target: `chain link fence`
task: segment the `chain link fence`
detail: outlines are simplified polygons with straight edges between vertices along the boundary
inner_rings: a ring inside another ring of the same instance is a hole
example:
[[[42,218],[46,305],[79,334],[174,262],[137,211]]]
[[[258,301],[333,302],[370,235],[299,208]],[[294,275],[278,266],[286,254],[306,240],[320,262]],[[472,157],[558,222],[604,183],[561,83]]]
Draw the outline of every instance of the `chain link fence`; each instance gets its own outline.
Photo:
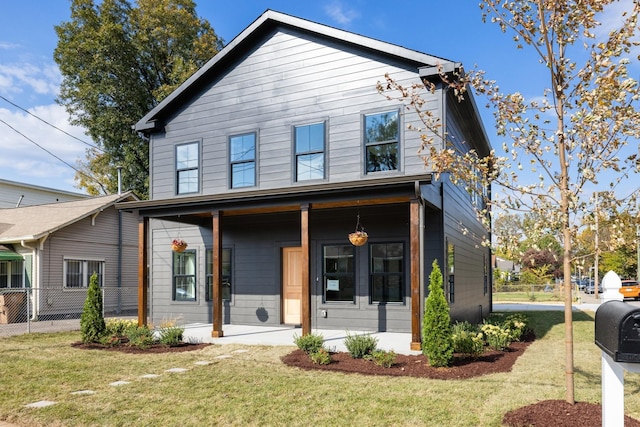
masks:
[[[87,294],[87,288],[76,289],[66,288],[0,288],[0,337],[38,332],[60,332],[80,329],[80,319]],[[113,317],[122,318],[137,318],[137,287],[104,287],[102,291],[103,297],[103,311],[105,318]]]

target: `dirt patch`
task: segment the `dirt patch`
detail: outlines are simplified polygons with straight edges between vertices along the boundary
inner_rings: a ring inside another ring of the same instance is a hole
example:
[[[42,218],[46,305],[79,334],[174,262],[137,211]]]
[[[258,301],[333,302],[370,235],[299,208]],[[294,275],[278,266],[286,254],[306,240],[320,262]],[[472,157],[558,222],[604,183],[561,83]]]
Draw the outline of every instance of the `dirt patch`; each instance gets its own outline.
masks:
[[[181,343],[174,346],[171,346],[163,344],[153,344],[146,348],[142,348],[125,344],[116,346],[110,346],[97,343],[87,343],[77,342],[72,344],[72,347],[81,349],[96,350],[113,351],[131,354],[146,354],[169,353],[191,351],[202,349],[212,344],[207,343]]]

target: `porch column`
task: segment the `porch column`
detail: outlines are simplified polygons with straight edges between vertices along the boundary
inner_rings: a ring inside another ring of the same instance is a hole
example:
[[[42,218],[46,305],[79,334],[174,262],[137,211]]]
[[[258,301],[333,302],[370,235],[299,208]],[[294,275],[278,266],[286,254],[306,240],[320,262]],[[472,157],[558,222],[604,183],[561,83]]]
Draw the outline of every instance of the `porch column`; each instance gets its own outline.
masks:
[[[301,303],[302,317],[302,335],[306,335],[311,333],[311,289],[309,265],[309,209],[309,205],[301,205],[301,236],[302,258],[302,266],[301,270],[302,278],[302,299]]]
[[[138,231],[138,325],[141,326],[147,325],[148,284],[148,254],[147,245],[149,218],[147,217],[139,218]]]
[[[410,200],[410,276],[411,298],[411,337],[410,350],[421,350],[421,334],[420,309],[421,303],[420,298],[420,277],[422,273],[420,270],[420,232],[420,205],[417,199]]]
[[[222,322],[222,232],[222,212],[218,211],[212,212],[213,237],[212,276],[213,284],[212,306],[213,318],[213,328],[211,334],[212,338],[218,338],[223,337]]]

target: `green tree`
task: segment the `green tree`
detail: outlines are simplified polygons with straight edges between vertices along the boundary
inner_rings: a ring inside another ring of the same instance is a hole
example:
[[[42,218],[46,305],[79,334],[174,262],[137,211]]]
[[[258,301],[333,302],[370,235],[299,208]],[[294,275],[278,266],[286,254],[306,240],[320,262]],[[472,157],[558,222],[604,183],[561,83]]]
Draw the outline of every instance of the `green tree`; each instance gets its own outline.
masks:
[[[73,123],[84,127],[98,148],[88,150],[84,161],[79,164],[80,173],[76,174],[77,185],[92,194],[114,193],[117,189],[116,167],[122,166],[122,180],[124,188],[134,190],[145,199],[148,193],[148,145],[144,138],[132,131],[132,125],[149,111],[221,49],[222,43],[208,22],[197,17],[193,0],[137,0],[134,7],[126,0],[71,0],[71,19],[55,27],[59,40],[53,55],[63,75],[58,102],[65,107]]]
[[[581,217],[591,206],[587,192],[602,185],[599,181],[605,174],[609,190],[640,170],[636,141],[640,136],[640,91],[637,81],[630,77],[628,67],[637,57],[631,52],[637,32],[640,2],[627,2],[629,12],[616,16],[619,27],[598,34],[600,13],[611,10],[614,14],[613,0],[556,1],[544,0],[505,2],[497,0],[481,0],[482,17],[499,25],[502,31],[511,34],[518,49],[528,48],[536,56],[526,71],[526,79],[538,71],[547,79],[546,88],[527,99],[521,92],[503,93],[495,81],[488,79],[482,70],[441,72],[442,81],[460,100],[471,86],[493,108],[497,135],[503,139],[501,154],[495,151],[484,157],[465,146],[452,144],[437,114],[422,109],[426,104],[421,96],[436,89],[436,83],[427,81],[407,89],[386,75],[387,82],[377,86],[387,97],[401,100],[421,115],[424,160],[427,167],[437,175],[445,174],[455,183],[463,183],[479,195],[490,183],[497,198],[488,203],[489,209],[477,213],[482,220],[499,212],[531,212],[535,220],[535,229],[556,230],[561,241],[565,304],[566,401],[574,404],[574,378],[571,268],[573,240],[577,234]],[[634,198],[620,198],[616,203],[636,204]],[[526,168],[535,178],[528,179],[520,172]]]
[[[450,311],[445,295],[443,285],[443,277],[436,259],[432,264],[432,271],[430,275],[429,290],[429,294],[425,302],[425,308],[422,325],[422,352],[428,359],[431,366],[437,367],[448,366],[452,359],[453,355],[453,344]]]
[[[103,302],[101,290],[98,283],[98,275],[94,272],[91,276],[86,298],[81,316],[80,322],[82,341],[85,343],[99,342],[106,330],[106,327],[103,315]]]

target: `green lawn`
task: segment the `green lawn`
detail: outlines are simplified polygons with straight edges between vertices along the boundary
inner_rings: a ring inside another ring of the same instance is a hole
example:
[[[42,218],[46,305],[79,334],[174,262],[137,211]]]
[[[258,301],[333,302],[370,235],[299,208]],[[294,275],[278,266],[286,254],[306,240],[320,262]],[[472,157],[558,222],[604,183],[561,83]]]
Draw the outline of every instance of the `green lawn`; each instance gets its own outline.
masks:
[[[304,426],[308,425],[337,426],[353,425],[370,426],[500,426],[503,413],[541,400],[564,399],[564,330],[562,312],[532,312],[527,314],[539,338],[516,363],[512,372],[464,380],[450,381],[394,377],[375,377],[299,370],[282,365],[280,358],[294,347],[215,345],[196,352],[148,355],[130,355],[113,352],[74,349],[69,344],[79,340],[79,333],[36,334],[0,339],[2,359],[0,366],[0,419],[28,426],[138,426],[269,425]],[[576,400],[591,402],[600,402],[600,352],[593,342],[593,313],[574,313]],[[625,414],[640,419],[640,376],[630,373],[626,378]],[[42,400],[56,401],[55,405],[40,409],[26,408],[26,404]],[[116,388],[108,384],[121,379],[131,382]],[[169,368],[188,368],[184,373],[167,373]],[[94,390],[93,395],[73,395],[78,390]],[[158,378],[141,378],[146,374],[159,374]],[[208,361],[209,365],[196,365],[196,361]]]
[[[532,292],[519,291],[515,292],[494,292],[492,296],[493,298],[493,302],[556,302],[561,303],[564,301],[563,296],[558,293],[560,292],[542,292],[544,291]]]

